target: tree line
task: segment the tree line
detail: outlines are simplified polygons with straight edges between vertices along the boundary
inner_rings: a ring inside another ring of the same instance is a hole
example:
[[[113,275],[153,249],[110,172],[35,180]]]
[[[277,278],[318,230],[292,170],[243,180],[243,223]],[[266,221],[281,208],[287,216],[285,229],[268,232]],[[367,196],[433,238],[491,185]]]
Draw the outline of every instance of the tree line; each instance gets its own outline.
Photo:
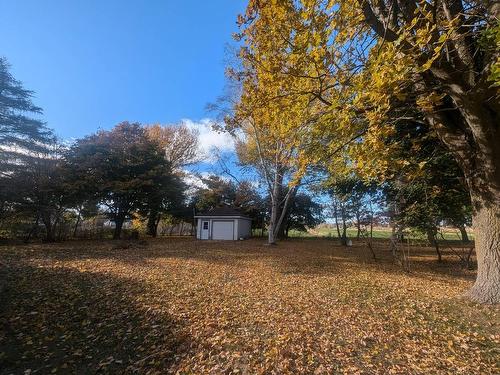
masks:
[[[198,134],[184,126],[163,127],[158,125],[142,126],[137,123],[122,122],[110,130],[102,130],[67,145],[58,140],[53,133],[41,119],[42,110],[32,103],[32,92],[26,89],[10,74],[8,62],[3,57],[0,61],[0,219],[3,235],[22,236],[28,240],[42,229],[45,241],[53,241],[60,237],[61,230],[69,223],[73,223],[75,232],[81,221],[101,214],[114,223],[113,238],[121,238],[123,223],[138,214],[147,221],[147,233],[156,236],[159,220],[166,215],[177,217],[186,216],[185,195],[186,187],[182,177],[182,167],[195,162],[198,145]]]
[[[60,141],[41,119],[42,110],[32,103],[32,92],[23,88],[22,84],[11,76],[6,59],[0,59],[0,199],[0,228],[4,237],[20,237],[28,240],[41,236],[48,242],[76,235],[79,227],[84,221],[103,215],[113,226],[112,238],[119,240],[125,223],[139,223],[145,234],[156,237],[160,223],[192,222],[195,210],[202,211],[224,205],[232,205],[253,219],[253,227],[264,230],[267,219],[267,200],[249,181],[233,182],[215,175],[201,177],[202,186],[190,186],[186,181],[186,167],[200,161],[199,140],[198,132],[183,125],[142,125],[138,123],[123,122],[108,130],[102,130],[68,144]],[[304,230],[321,222],[321,206],[313,201],[309,195],[297,196],[293,208],[289,209],[283,225],[282,236],[287,235],[290,229]]]

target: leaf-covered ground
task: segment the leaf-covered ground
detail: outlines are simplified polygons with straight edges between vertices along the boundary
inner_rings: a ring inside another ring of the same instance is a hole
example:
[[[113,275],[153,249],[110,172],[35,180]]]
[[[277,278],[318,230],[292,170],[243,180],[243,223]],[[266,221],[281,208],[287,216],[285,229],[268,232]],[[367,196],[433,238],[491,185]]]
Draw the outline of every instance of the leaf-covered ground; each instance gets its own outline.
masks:
[[[189,239],[160,239],[120,246],[113,242],[70,242],[61,244],[0,247],[0,374],[93,373],[268,374],[359,374],[499,374],[499,312],[497,306],[480,306],[458,298],[472,283],[475,274],[461,269],[450,255],[439,265],[430,249],[412,249],[412,273],[406,274],[389,260],[386,243],[377,243],[376,252],[384,258],[374,263],[364,245],[344,248],[329,240],[292,240],[267,248],[259,239],[241,242],[199,242]]]

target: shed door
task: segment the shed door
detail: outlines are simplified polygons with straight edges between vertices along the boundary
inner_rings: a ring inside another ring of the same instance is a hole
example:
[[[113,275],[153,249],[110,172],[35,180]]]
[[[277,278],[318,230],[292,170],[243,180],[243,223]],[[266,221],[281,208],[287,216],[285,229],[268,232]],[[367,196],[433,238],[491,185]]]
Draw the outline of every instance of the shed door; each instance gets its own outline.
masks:
[[[212,226],[212,239],[215,240],[233,240],[234,238],[234,221],[213,221]]]
[[[209,221],[207,220],[202,220],[201,235],[201,239],[209,239]]]

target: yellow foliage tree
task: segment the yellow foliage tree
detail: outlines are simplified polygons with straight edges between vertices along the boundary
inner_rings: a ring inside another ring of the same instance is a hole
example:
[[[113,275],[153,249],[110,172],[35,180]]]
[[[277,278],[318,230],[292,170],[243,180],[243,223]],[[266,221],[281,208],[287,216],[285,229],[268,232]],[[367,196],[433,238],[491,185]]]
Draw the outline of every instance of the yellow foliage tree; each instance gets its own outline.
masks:
[[[260,91],[273,87],[287,88],[274,94],[298,104],[301,113],[311,115],[309,120],[302,118],[301,124],[309,124],[309,164],[322,159],[329,162],[342,151],[349,167],[353,167],[366,176],[384,178],[388,170],[394,169],[390,148],[385,140],[393,134],[395,124],[414,119],[416,110],[453,155],[463,170],[474,207],[474,221],[478,267],[477,280],[469,294],[475,301],[500,303],[500,107],[498,98],[500,29],[499,24],[500,6],[497,1],[432,0],[428,1],[404,0],[339,0],[263,1],[251,0],[245,16],[239,19],[245,26],[242,36],[245,40],[260,41],[247,46],[248,56],[255,57],[252,72],[260,68],[266,74],[256,82]]]
[[[311,123],[317,116],[318,106],[310,105],[307,97],[300,93],[309,80],[305,79],[301,83],[285,80],[274,72],[285,66],[293,68],[295,75],[307,75],[308,66],[297,67],[295,63],[299,56],[292,52],[289,40],[299,36],[293,34],[298,21],[299,14],[294,14],[292,19],[290,11],[294,10],[292,1],[272,1],[259,7],[251,2],[245,17],[240,17],[243,32],[236,37],[244,42],[239,54],[242,67],[240,71],[231,71],[231,78],[239,80],[242,90],[238,101],[231,116],[226,118],[226,129],[230,131],[238,130],[240,137],[237,149],[240,161],[244,164],[255,166],[264,180],[271,202],[268,229],[268,243],[274,244],[288,207],[305,175],[307,167],[306,151],[311,145]]]

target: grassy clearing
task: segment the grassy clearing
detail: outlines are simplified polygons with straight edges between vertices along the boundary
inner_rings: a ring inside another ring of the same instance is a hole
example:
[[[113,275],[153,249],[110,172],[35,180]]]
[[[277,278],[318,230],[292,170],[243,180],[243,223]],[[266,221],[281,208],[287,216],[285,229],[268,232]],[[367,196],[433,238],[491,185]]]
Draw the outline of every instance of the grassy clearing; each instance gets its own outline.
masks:
[[[290,237],[319,237],[338,238],[337,232],[335,228],[320,227],[315,229],[309,230],[308,232],[290,231]],[[390,229],[378,228],[373,230],[373,238],[379,238],[386,239],[390,238],[392,233]],[[356,238],[357,234],[357,230],[354,228],[348,228],[347,233],[348,237],[352,238]]]
[[[240,242],[199,242],[189,239],[160,239],[119,246],[113,242],[81,242],[0,248],[0,373],[197,373],[283,373],[476,374],[499,373],[499,312],[497,306],[480,306],[458,298],[473,283],[474,273],[461,269],[453,256],[447,255],[443,264],[438,264],[431,248],[412,248],[412,273],[406,274],[389,260],[386,241],[377,241],[375,250],[380,258],[376,263],[361,244],[346,249],[332,241],[315,239],[290,240],[270,249],[259,239]]]
[[[303,232],[292,230],[288,235],[293,238],[302,237],[316,237],[339,238],[335,228],[319,227],[318,228],[312,229],[307,232]],[[392,234],[391,229],[382,227],[378,227],[373,229],[373,238],[380,239],[389,239]],[[459,230],[447,229],[443,229],[442,233],[445,240],[454,241],[461,241]],[[406,237],[412,240],[421,241],[427,240],[424,234],[416,232],[409,232]],[[347,228],[347,236],[351,238],[356,238],[357,234],[357,230],[354,228]],[[469,238],[471,241],[474,237],[472,232],[468,232]],[[441,240],[440,236],[437,240]]]

